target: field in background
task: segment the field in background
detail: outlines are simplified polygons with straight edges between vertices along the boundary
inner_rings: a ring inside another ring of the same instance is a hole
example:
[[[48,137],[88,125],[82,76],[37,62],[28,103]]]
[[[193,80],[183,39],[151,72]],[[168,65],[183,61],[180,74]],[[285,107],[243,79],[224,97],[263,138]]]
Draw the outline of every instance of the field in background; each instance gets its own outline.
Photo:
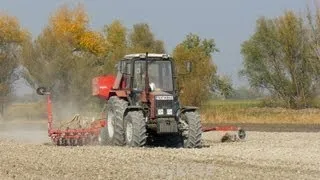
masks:
[[[257,100],[211,100],[202,106],[201,111],[203,122],[208,123],[278,123],[301,124],[320,124],[320,109],[309,109],[295,110],[283,108],[271,108],[261,107],[261,101]]]
[[[26,121],[30,122],[39,121],[43,121],[47,117],[46,110],[46,104],[43,102],[30,102],[28,103],[13,103],[8,106],[5,110],[5,112],[4,117],[5,121]]]
[[[257,100],[210,100],[200,108],[203,123],[271,123],[307,124],[320,124],[320,109],[310,109],[294,110],[282,108],[261,108],[261,101]],[[8,121],[27,121],[32,122],[37,121],[41,121],[45,122],[46,118],[46,106],[45,102],[41,101],[40,102],[30,103],[16,103],[12,104],[6,109],[5,118]]]

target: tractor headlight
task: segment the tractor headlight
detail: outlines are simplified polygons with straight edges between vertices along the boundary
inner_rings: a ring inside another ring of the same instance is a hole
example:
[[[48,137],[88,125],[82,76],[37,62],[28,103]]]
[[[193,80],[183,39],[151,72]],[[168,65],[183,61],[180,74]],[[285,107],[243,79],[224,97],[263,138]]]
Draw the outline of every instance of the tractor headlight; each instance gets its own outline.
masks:
[[[172,115],[172,109],[167,109],[167,115]]]
[[[164,110],[162,109],[158,109],[158,113],[157,111],[158,115],[163,115],[164,114]]]

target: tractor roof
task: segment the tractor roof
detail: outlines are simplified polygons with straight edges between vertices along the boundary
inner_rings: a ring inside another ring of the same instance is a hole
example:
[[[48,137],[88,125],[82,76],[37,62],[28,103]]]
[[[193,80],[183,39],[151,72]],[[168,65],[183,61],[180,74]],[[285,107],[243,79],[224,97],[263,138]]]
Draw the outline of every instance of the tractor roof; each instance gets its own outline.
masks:
[[[139,57],[143,57],[141,58],[145,57],[146,53],[138,53],[134,54],[129,54],[124,56],[125,59],[131,59]],[[171,56],[167,54],[164,54],[150,53],[149,52],[148,57],[159,58],[163,58],[161,57],[167,58]]]

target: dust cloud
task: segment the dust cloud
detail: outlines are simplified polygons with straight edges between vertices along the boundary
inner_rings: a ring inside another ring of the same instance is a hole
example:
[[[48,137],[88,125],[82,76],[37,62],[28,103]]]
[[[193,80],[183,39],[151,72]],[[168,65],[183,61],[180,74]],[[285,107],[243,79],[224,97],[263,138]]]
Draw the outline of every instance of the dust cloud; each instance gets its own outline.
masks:
[[[43,122],[20,122],[14,121],[10,120],[12,121],[4,121],[0,122],[0,137],[12,140],[19,142],[27,143],[40,144],[45,143],[51,141],[48,137],[47,130],[47,126],[46,122],[42,123]]]
[[[39,117],[35,116],[33,117],[29,117],[26,115],[21,118],[12,118],[8,117],[0,119],[0,138],[4,138],[13,140],[18,142],[38,144],[41,144],[50,142],[50,138],[48,136],[47,111],[46,107],[38,110],[43,112],[43,116]],[[91,121],[92,119],[99,118],[99,114],[95,113],[80,111],[79,105],[75,103],[67,102],[53,102],[52,106],[53,118],[53,129],[65,129],[64,125],[73,126],[69,128],[78,127],[79,122],[73,122],[74,124],[69,123],[75,118],[75,115],[80,115],[82,121],[86,118]],[[44,105],[47,106],[46,101],[44,98]],[[16,111],[20,111],[17,108]],[[82,122],[82,124],[86,124]]]

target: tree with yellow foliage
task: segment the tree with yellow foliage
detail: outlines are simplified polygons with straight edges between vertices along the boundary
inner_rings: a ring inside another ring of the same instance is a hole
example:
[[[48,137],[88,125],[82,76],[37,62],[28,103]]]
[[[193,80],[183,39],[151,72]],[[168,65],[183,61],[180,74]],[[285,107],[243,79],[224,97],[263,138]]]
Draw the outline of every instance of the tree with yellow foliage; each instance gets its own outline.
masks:
[[[0,14],[0,68],[1,66],[0,73],[0,96],[7,96],[10,91],[10,87],[12,75],[14,71],[18,64],[18,59],[17,59],[19,51],[18,47],[20,46],[22,42],[26,39],[28,35],[27,31],[21,28],[17,19],[17,18],[4,14]]]
[[[28,34],[26,30],[22,29],[17,18],[6,14],[0,14],[0,99],[4,99],[6,97],[11,93],[12,89],[12,82],[16,79],[13,77],[15,68],[17,68],[18,64],[18,59],[20,51],[20,46],[23,41],[27,38]],[[3,106],[1,100],[0,101],[0,119],[2,114]]]
[[[96,55],[104,55],[107,49],[106,42],[103,38],[101,33],[90,30],[89,25],[88,27],[89,20],[88,16],[83,6],[79,5],[72,9],[65,5],[61,7],[50,17],[49,22],[48,29],[53,32],[55,37],[62,41],[66,41],[70,43],[70,45],[77,49],[88,51]]]
[[[48,25],[37,38],[33,41],[26,42],[23,49],[24,58],[22,59],[23,65],[27,68],[26,78],[30,84],[35,87],[40,86],[45,86],[50,88],[55,94],[56,101],[62,100],[65,102],[75,102],[83,107],[88,103],[91,92],[91,79],[96,76],[102,73],[101,67],[101,62],[103,63],[107,54],[108,44],[101,32],[95,31],[89,28],[89,21],[88,16],[83,7],[79,5],[73,8],[64,5],[57,10],[49,19]]]

